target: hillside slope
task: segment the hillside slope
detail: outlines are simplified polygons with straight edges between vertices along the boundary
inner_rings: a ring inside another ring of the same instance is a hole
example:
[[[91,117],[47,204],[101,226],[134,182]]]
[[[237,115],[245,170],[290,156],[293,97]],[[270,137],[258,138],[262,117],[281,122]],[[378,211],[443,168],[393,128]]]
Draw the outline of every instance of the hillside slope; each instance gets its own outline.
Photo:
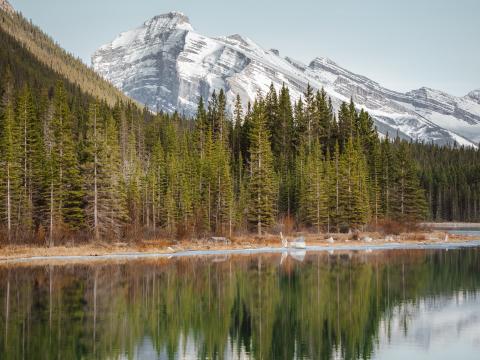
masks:
[[[106,101],[109,105],[113,105],[119,100],[126,102],[132,101],[129,98],[97,74],[80,60],[64,50],[39,28],[24,18],[21,14],[14,11],[6,0],[3,0],[0,9],[0,32],[3,40],[9,42],[10,46],[4,46],[5,42],[2,42],[2,56],[0,60],[5,64],[9,62],[11,67],[17,72],[19,71],[18,62],[25,62],[26,52],[21,57],[14,54],[25,50],[32,56],[41,63],[69,81],[74,85],[78,85],[80,90],[90,95]],[[19,45],[13,45],[11,41],[7,40],[9,35]],[[13,48],[16,48],[15,52],[11,52]],[[51,77],[46,77],[46,79],[51,79]]]

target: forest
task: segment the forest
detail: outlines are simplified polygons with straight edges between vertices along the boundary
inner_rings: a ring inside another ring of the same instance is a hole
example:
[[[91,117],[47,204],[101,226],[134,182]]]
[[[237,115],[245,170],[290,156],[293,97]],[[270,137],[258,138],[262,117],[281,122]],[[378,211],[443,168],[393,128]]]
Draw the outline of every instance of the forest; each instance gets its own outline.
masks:
[[[176,114],[153,114],[132,104],[119,103],[113,107],[92,98],[69,95],[61,80],[53,87],[32,89],[27,83],[16,87],[12,75],[7,72],[3,78],[0,133],[2,238],[4,242],[39,242],[51,245],[71,239],[88,240],[139,239],[163,236],[181,238],[252,232],[259,234],[286,226],[318,232],[335,232],[375,225],[386,219],[413,222],[430,218],[438,220],[473,219],[478,215],[478,174],[475,170],[477,150],[442,148],[379,137],[368,113],[356,110],[353,103],[343,104],[336,115],[324,91],[315,92],[309,87],[302,99],[293,105],[286,87],[277,92],[273,87],[244,111],[241,99],[237,98],[233,119],[229,119],[224,92],[214,93],[206,104],[200,99],[196,119],[185,119]],[[472,158],[471,167],[464,159]]]
[[[197,115],[192,119],[177,114],[153,113],[120,95],[89,70],[83,70],[78,60],[59,50],[34,26],[20,19],[13,22],[3,14],[2,28],[23,30],[18,34],[32,33],[40,39],[36,45],[13,36],[11,31],[0,31],[0,87],[0,242],[53,245],[76,241],[133,241],[152,238],[200,238],[215,234],[222,235],[275,233],[279,231],[344,232],[355,229],[376,229],[390,221],[411,224],[424,220],[447,221],[480,221],[480,155],[478,150],[455,146],[446,147],[403,141],[394,134],[382,136],[377,133],[373,120],[367,112],[357,110],[353,102],[342,104],[336,113],[325,92],[308,87],[300,100],[293,102],[286,87],[258,94],[254,103],[245,104],[238,96],[233,109],[228,109],[224,91],[214,92],[209,99],[199,99]]]

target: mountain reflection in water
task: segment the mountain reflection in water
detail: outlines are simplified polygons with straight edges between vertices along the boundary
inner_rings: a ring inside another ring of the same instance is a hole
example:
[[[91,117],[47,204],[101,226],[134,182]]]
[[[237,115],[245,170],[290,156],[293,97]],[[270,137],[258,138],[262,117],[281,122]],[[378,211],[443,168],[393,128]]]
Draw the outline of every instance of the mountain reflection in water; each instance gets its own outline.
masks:
[[[328,254],[312,253],[290,256],[271,254],[244,256],[184,258],[82,265],[0,266],[0,359],[102,359],[106,358],[145,359],[306,359],[431,358],[477,358],[480,347],[480,252],[478,248],[445,251],[441,250],[385,251]]]

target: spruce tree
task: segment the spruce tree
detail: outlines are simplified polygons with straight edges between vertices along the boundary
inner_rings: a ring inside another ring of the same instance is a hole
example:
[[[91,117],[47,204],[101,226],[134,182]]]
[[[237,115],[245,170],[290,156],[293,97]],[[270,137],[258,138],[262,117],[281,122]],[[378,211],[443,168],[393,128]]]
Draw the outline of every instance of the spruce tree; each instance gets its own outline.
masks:
[[[369,202],[367,184],[367,170],[366,161],[362,151],[358,140],[351,138],[347,141],[344,153],[340,155],[339,168],[339,211],[337,221],[340,225],[351,228],[352,227],[356,228],[367,223],[369,216]]]
[[[288,88],[284,84],[279,94],[278,115],[278,123],[276,127],[277,131],[272,135],[272,148],[276,161],[277,172],[279,175],[279,211],[289,216],[294,212],[294,185],[293,185],[295,150],[294,145],[295,133],[292,104]]]
[[[401,220],[408,221],[416,221],[424,218],[426,213],[427,205],[424,190],[420,187],[416,164],[411,155],[408,147],[405,142],[400,142],[396,150],[394,174],[395,178],[395,192],[393,198],[393,209],[395,217]]]
[[[325,171],[326,171],[321,148],[319,141],[315,140],[310,152],[302,151],[300,156],[306,156],[305,160],[300,162],[304,163],[304,168],[302,172],[303,178],[300,183],[300,196],[301,212],[305,225],[313,226],[318,234],[328,222],[328,202],[327,183]]]
[[[252,126],[249,139],[250,143],[250,170],[248,187],[248,191],[250,196],[249,207],[249,219],[256,227],[259,236],[266,228],[274,222],[276,210],[275,206],[277,199],[277,187],[273,164],[273,160],[270,141],[269,139],[270,135],[267,128],[264,102],[259,96],[254,106],[252,116]]]
[[[87,223],[92,230],[95,240],[103,238],[119,238],[121,234],[123,225],[127,217],[126,210],[126,196],[121,173],[120,150],[118,143],[118,135],[113,118],[101,119],[100,109],[97,104],[91,104],[86,126],[87,125],[83,155],[83,169],[84,189],[86,196],[86,207],[85,207]]]
[[[73,137],[73,119],[69,109],[64,88],[63,83],[59,82],[55,90],[54,105],[54,112],[52,122],[54,142],[55,162],[57,162],[54,166],[58,168],[57,177],[57,181],[59,185],[57,201],[55,205],[59,208],[62,215],[62,219],[68,229],[76,230],[83,226],[84,215],[82,207],[83,197],[83,192],[76,146]]]
[[[3,110],[0,118],[1,122],[0,131],[0,145],[2,200],[2,214],[5,220],[6,225],[7,239],[10,244],[14,238],[14,231],[17,225],[16,222],[17,218],[16,216],[21,185],[21,170],[18,155],[20,152],[20,145],[18,141],[20,138],[19,129],[15,120],[14,101],[13,86],[11,77],[7,71],[5,78],[5,85],[2,103]]]

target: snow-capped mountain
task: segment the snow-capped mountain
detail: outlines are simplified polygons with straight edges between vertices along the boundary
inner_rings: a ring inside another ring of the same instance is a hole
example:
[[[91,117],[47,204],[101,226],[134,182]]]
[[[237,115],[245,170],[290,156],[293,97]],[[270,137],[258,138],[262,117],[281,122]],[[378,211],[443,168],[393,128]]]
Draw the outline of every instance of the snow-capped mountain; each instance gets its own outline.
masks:
[[[94,69],[131,97],[146,105],[154,111],[180,112],[189,115],[194,115],[199,97],[207,98],[215,90],[224,88],[230,105],[238,93],[245,103],[253,100],[258,91],[265,92],[272,82],[278,90],[284,82],[289,88],[293,99],[298,99],[309,84],[318,89],[323,87],[332,100],[335,108],[352,97],[358,107],[366,109],[375,120],[380,132],[394,134],[399,133],[402,137],[446,144],[476,145],[480,140],[480,90],[473,91],[465,97],[455,97],[439,91],[425,88],[403,93],[390,90],[367,78],[353,73],[341,67],[328,58],[316,58],[307,65],[288,57],[282,57],[277,50],[266,50],[251,40],[238,34],[225,37],[213,38],[202,35],[195,31],[186,16],[177,12],[155,16],[138,28],[122,33],[112,42],[99,48],[91,58]]]

